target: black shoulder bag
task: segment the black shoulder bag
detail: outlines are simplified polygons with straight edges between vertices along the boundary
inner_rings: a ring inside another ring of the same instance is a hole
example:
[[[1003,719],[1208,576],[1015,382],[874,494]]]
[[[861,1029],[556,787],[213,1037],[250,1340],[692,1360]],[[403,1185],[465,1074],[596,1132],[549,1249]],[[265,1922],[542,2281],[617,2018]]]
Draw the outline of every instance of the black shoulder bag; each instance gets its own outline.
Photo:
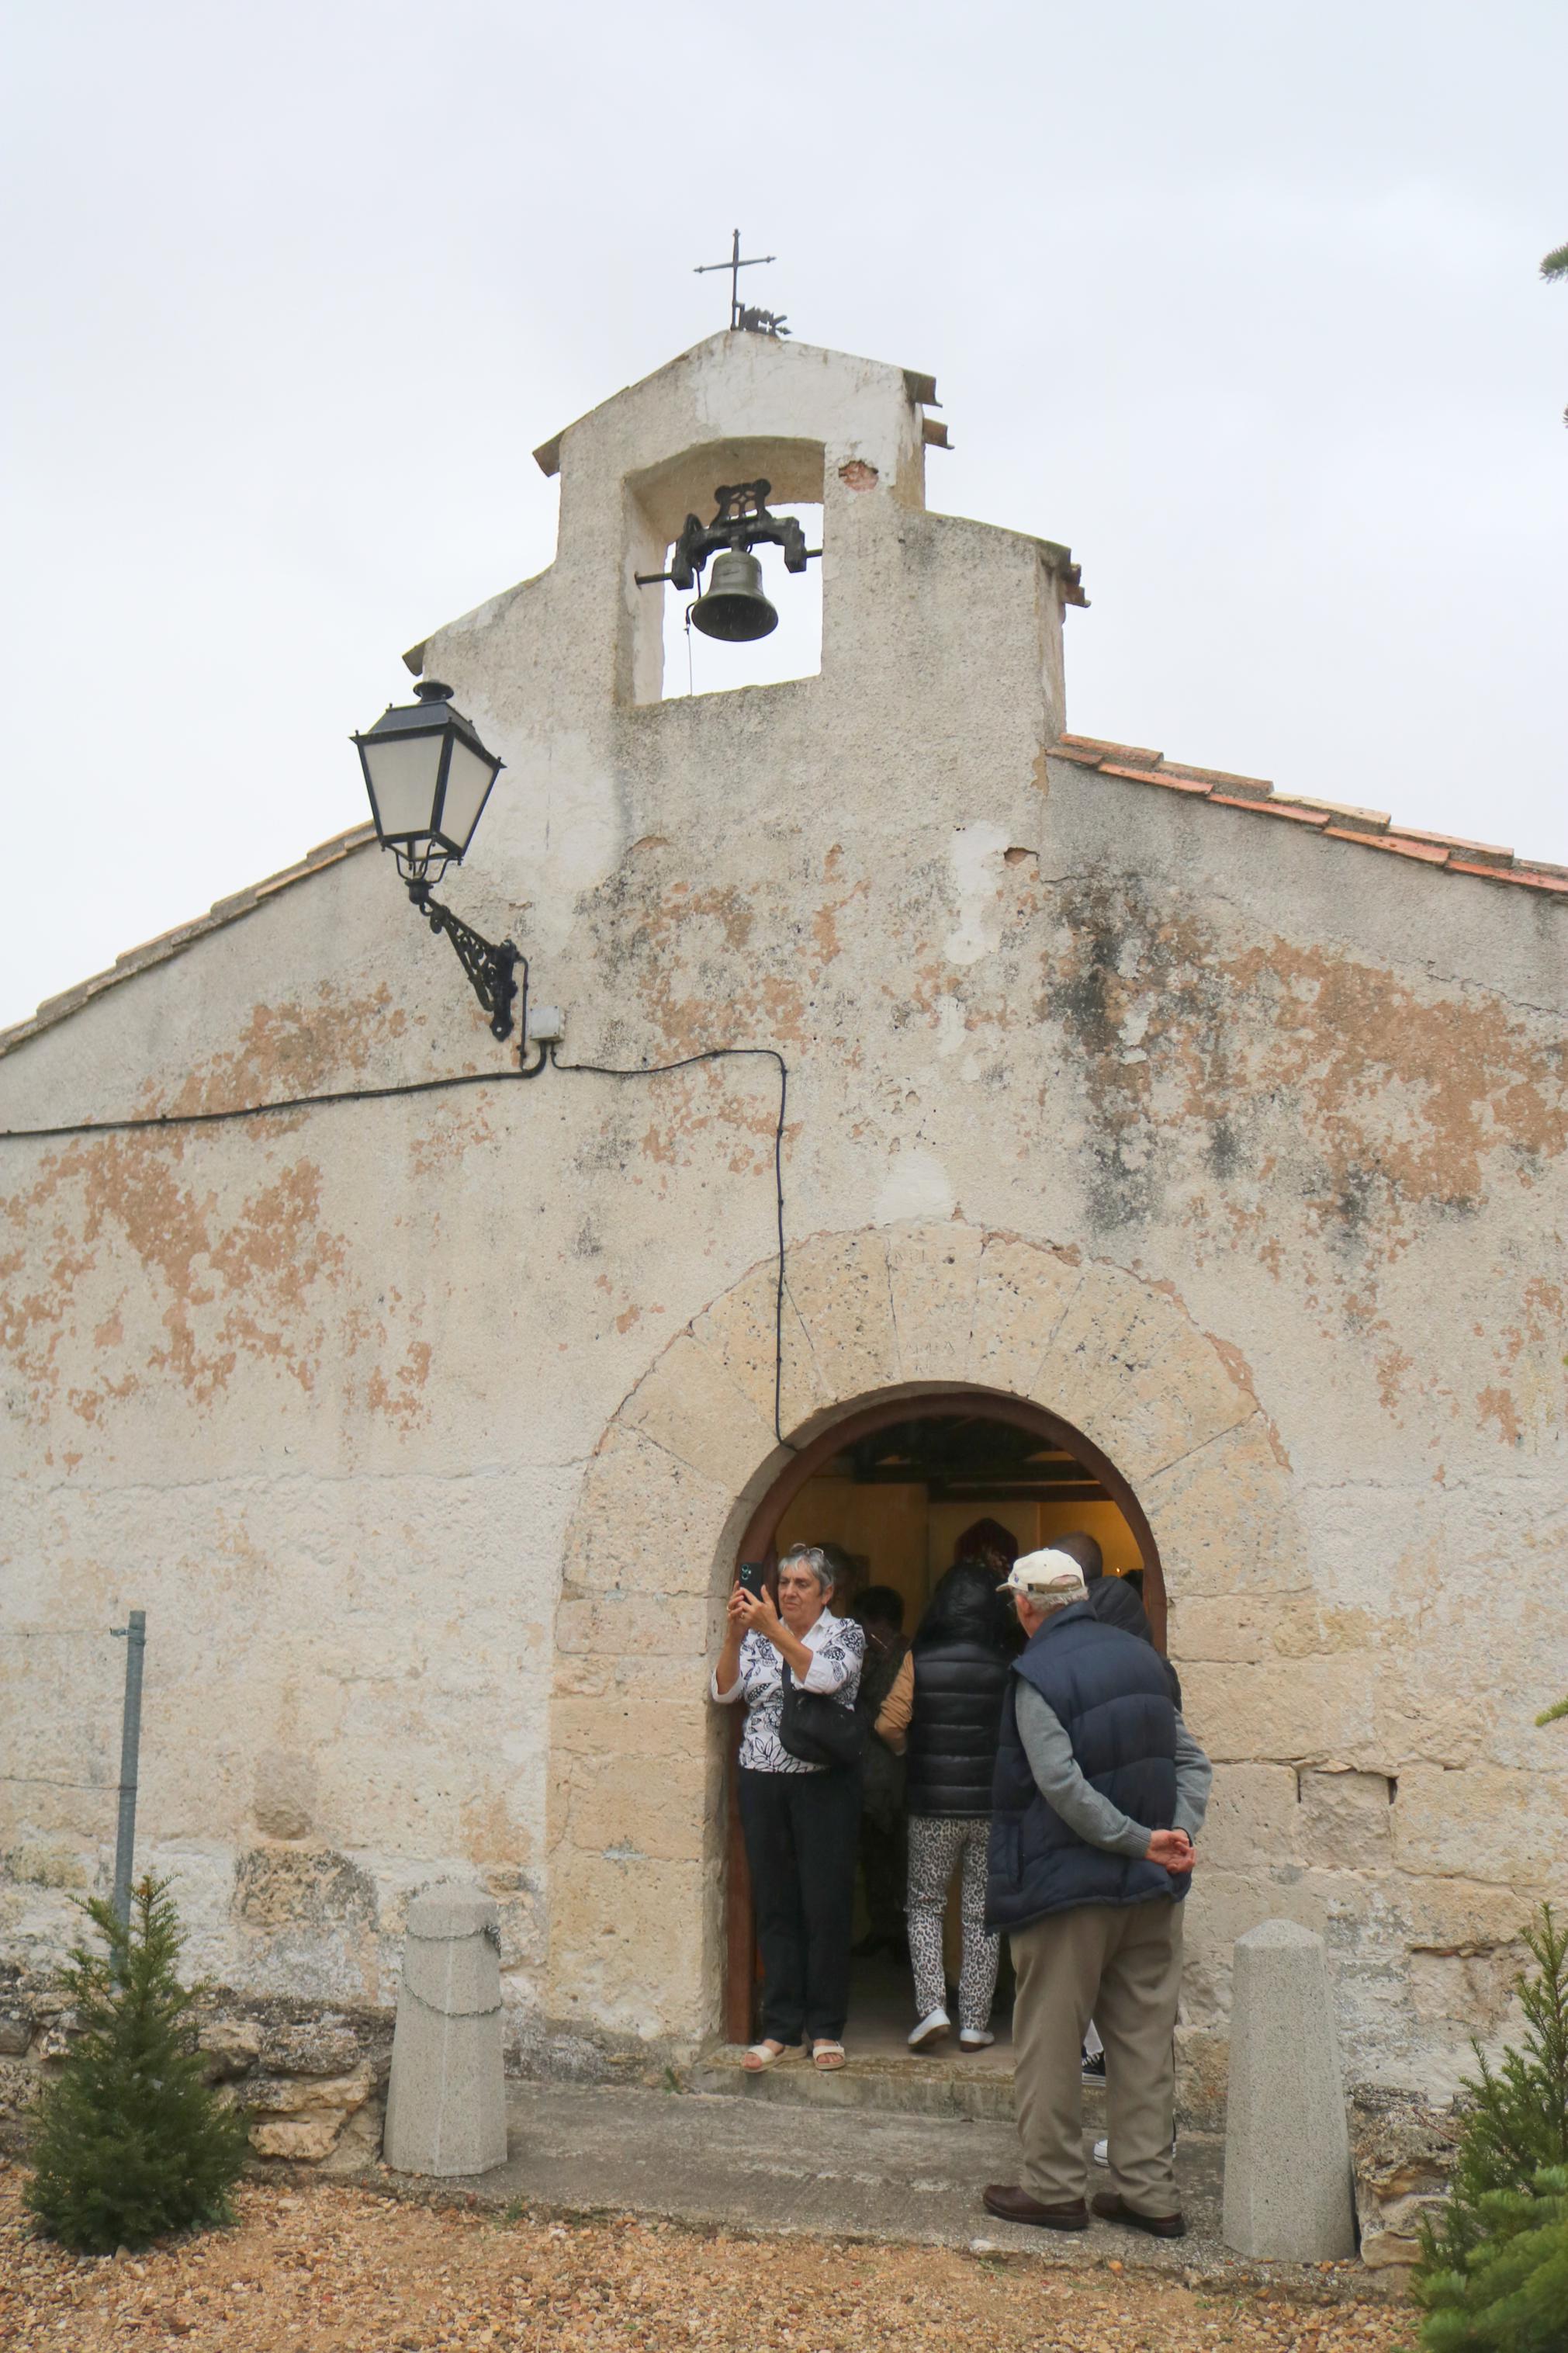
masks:
[[[780,1743],[795,1758],[816,1767],[845,1767],[859,1766],[864,1753],[864,1728],[858,1715],[830,1695],[805,1691],[796,1685],[787,1662],[781,1658],[781,1694]]]

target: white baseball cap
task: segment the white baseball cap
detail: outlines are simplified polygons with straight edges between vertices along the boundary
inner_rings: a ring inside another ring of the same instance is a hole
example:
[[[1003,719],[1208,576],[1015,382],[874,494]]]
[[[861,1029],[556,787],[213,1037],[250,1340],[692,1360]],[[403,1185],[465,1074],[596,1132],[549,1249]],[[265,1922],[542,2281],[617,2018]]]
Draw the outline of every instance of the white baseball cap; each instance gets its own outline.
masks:
[[[1032,1600],[1063,1607],[1086,1598],[1087,1588],[1081,1567],[1069,1554],[1052,1548],[1044,1548],[1018,1556],[1001,1588],[1025,1594]]]

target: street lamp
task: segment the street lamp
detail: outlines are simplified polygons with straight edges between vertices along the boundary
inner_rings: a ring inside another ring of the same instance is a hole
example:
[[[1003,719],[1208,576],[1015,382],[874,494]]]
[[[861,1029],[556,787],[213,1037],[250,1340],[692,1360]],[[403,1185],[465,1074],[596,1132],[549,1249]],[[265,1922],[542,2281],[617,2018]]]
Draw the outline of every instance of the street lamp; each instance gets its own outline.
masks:
[[[452,706],[450,687],[435,681],[420,681],[414,705],[390,706],[369,732],[353,736],[359,752],[379,844],[392,852],[416,912],[449,938],[499,1039],[511,1035],[520,953],[511,942],[492,944],[430,896],[448,863],[461,863],[503,763],[487,751],[470,722]]]

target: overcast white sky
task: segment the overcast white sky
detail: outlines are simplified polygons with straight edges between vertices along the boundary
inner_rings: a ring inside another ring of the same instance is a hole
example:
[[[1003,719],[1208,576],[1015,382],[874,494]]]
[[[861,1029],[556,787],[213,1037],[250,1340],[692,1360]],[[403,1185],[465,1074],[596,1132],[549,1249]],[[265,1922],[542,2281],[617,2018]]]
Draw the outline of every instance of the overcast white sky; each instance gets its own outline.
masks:
[[[363,816],[350,732],[405,691],[400,649],[551,557],[556,498],[529,452],[556,428],[725,322],[724,280],[692,277],[740,221],[750,248],[781,256],[751,283],[805,339],[934,372],[957,450],[930,463],[931,503],[1071,543],[1093,605],[1068,618],[1069,723],[1567,862],[1568,289],[1538,281],[1539,257],[1568,236],[1568,12],[1560,0],[952,0],[532,7],[491,1],[55,1],[10,15],[6,152],[8,864],[0,1022]]]

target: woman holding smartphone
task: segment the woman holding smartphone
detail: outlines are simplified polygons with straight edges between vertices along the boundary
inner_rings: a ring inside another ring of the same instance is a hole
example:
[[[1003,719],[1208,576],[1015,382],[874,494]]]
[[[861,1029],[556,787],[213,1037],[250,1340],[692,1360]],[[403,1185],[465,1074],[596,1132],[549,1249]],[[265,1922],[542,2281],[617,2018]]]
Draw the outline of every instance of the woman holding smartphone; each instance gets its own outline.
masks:
[[[763,2039],[748,2050],[743,2064],[753,2073],[777,2063],[808,2042],[814,2064],[825,2071],[842,2067],[861,1791],[858,1767],[809,1764],[784,1746],[780,1723],[786,1674],[795,1689],[821,1694],[853,1715],[865,1639],[859,1625],[829,1610],[834,1571],[819,1548],[797,1544],[778,1563],[776,1608],[753,1564],[744,1567],[729,1598],[725,1639],[709,1686],[711,1700],[721,1706],[743,1703],[747,1712],[739,1758],[739,1797],[763,1966]]]

